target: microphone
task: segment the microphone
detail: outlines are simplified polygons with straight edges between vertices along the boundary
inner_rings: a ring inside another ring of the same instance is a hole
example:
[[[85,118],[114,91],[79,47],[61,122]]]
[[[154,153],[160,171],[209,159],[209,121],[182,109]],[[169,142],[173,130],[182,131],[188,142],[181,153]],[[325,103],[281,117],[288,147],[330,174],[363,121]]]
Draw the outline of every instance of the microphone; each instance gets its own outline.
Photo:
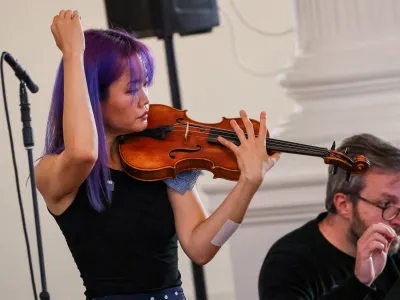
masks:
[[[18,63],[9,53],[5,52],[4,51],[5,55],[4,58],[5,60],[10,66],[14,71],[17,78],[25,82],[29,90],[33,93],[37,93],[39,89],[37,85],[33,82],[29,75]]]

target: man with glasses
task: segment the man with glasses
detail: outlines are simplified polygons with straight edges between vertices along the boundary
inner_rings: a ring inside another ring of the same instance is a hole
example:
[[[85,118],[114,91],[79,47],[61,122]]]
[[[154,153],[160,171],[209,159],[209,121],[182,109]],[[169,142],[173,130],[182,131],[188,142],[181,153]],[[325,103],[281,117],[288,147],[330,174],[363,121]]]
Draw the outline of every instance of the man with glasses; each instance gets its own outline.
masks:
[[[359,134],[346,139],[337,150],[343,152],[347,147],[349,156],[354,157],[360,154],[366,156],[371,162],[371,169],[365,175],[352,175],[350,181],[346,181],[346,174],[340,169],[334,176],[330,165],[325,204],[327,211],[281,238],[271,247],[261,267],[258,285],[260,300],[346,300],[387,299],[400,283],[400,215],[400,149],[374,136],[367,134]],[[400,294],[395,297],[400,300]]]

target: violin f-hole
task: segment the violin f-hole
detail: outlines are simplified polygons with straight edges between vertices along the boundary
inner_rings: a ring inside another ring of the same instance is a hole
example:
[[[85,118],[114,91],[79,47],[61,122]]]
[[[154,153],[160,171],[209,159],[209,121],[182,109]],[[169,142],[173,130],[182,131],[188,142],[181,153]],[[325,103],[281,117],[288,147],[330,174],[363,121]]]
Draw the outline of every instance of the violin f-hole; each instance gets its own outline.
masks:
[[[183,152],[184,153],[197,152],[201,150],[201,146],[199,145],[194,146],[196,147],[195,149],[191,148],[193,149],[187,148],[181,148],[175,149],[169,152],[169,157],[173,159],[177,158],[176,157],[176,156],[172,154],[175,153]]]

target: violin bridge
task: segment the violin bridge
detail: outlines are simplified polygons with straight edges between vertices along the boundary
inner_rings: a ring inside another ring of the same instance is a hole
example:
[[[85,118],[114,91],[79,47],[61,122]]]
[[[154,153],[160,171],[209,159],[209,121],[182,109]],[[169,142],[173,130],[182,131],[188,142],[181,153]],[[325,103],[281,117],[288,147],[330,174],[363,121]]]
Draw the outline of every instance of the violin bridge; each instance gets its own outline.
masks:
[[[187,142],[187,138],[189,131],[189,123],[188,121],[186,125],[188,126],[186,126],[185,137],[185,144]]]

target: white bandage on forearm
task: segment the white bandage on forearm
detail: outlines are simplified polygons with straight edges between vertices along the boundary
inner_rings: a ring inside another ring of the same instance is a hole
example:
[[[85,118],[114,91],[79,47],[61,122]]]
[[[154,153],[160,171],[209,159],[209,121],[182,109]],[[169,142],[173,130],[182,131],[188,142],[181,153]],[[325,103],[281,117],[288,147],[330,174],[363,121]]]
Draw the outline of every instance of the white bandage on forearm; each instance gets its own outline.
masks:
[[[212,240],[211,243],[216,246],[221,247],[233,234],[238,228],[240,225],[228,219]]]

